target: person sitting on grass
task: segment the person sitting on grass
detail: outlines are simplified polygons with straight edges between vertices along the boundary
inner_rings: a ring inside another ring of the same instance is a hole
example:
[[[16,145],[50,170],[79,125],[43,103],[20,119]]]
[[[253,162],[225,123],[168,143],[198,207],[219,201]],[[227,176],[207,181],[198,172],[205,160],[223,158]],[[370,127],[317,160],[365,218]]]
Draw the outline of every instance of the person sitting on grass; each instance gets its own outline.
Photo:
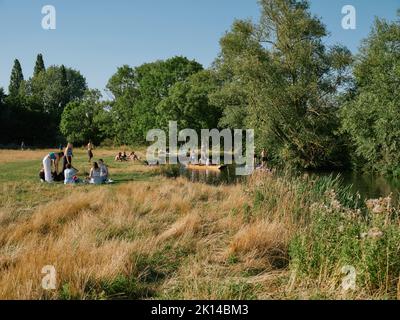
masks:
[[[100,175],[100,170],[99,166],[97,162],[95,162],[94,161],[93,166],[90,171],[89,178],[89,183],[92,184],[99,185],[103,183],[103,181]]]
[[[45,171],[43,167],[42,167],[39,173],[39,177],[41,182],[45,182]]]
[[[123,161],[122,158],[122,153],[120,152],[116,155],[115,160],[115,161],[122,162]]]
[[[129,154],[129,159],[132,161],[140,161],[139,157],[136,155],[135,151],[132,151],[130,155]]]
[[[77,169],[73,168],[71,164],[69,163],[68,163],[64,172],[64,184],[73,184],[78,183],[79,180],[76,175],[79,171]]]
[[[104,183],[105,182],[109,181],[109,173],[108,168],[102,159],[99,160],[100,176]]]
[[[128,158],[126,153],[124,150],[122,157],[122,161],[128,161]]]

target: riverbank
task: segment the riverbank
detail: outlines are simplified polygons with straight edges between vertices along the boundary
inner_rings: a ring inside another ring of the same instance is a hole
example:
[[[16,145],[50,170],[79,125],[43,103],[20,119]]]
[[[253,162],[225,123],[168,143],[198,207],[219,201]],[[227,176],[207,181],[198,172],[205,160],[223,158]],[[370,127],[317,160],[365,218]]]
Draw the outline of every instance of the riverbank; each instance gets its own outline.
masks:
[[[399,299],[400,251],[400,229],[399,210],[392,205],[389,198],[365,202],[351,192],[338,186],[338,182],[328,177],[316,179],[308,177],[280,177],[260,172],[243,184],[215,186],[191,182],[184,178],[170,179],[160,176],[157,170],[132,163],[115,163],[110,160],[115,151],[97,150],[97,154],[109,161],[111,174],[118,183],[110,186],[89,186],[67,187],[60,185],[47,185],[37,182],[36,174],[27,180],[25,175],[37,166],[36,157],[42,157],[41,152],[30,159],[21,159],[17,162],[0,163],[3,173],[1,178],[0,241],[0,298],[8,299],[286,299]],[[42,267],[51,265],[57,272],[57,285],[55,290],[42,290]],[[77,151],[76,163],[80,166],[85,164],[84,152]],[[4,167],[19,168],[16,173],[7,172]]]

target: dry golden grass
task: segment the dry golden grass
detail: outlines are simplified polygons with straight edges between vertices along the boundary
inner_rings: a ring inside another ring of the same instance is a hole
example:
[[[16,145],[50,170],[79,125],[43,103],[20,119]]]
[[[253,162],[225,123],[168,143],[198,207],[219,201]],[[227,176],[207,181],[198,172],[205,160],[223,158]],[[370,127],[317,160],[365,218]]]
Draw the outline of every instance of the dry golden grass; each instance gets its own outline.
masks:
[[[19,150],[5,150],[1,149],[0,152],[0,163],[7,163],[19,161],[25,161],[36,160],[40,161],[43,159],[45,154],[55,150],[41,150],[33,151],[27,150],[23,152]]]
[[[145,181],[138,179],[155,169],[132,163],[125,163],[112,166],[110,175],[131,174],[138,180],[111,186],[92,187],[88,186],[72,187],[25,182],[5,182],[0,187],[0,299],[63,299],[67,298],[86,299],[118,298],[167,299],[308,299],[322,296],[339,299],[367,299],[383,297],[387,292],[371,292],[361,289],[355,292],[342,293],[337,286],[343,277],[340,269],[329,269],[329,264],[323,264],[317,278],[302,278],[289,268],[289,246],[299,231],[307,232],[311,203],[309,190],[283,178],[263,173],[255,174],[246,184],[213,186],[190,182],[184,178],[172,179],[151,176]],[[42,289],[42,267],[53,265],[57,272],[57,289],[49,291]],[[111,157],[117,151],[109,150],[97,150],[97,157]],[[29,154],[29,160],[38,160],[44,154],[43,150]],[[81,166],[85,165],[85,150],[77,150]],[[7,163],[8,156],[0,154],[0,162]],[[28,154],[18,152],[19,157]]]
[[[29,214],[13,216],[12,212],[0,211],[0,232],[0,299],[31,299],[60,298],[60,293],[67,286],[69,295],[83,299],[93,297],[87,288],[94,284],[111,283],[119,276],[134,277],[139,281],[150,273],[149,268],[158,268],[157,263],[143,267],[143,261],[158,259],[163,263],[163,259],[172,255],[164,267],[167,271],[161,280],[150,284],[152,290],[156,291],[158,296],[186,298],[231,298],[248,297],[247,285],[253,286],[257,278],[243,276],[243,272],[256,267],[272,272],[283,272],[283,265],[276,262],[286,259],[289,230],[277,221],[268,221],[262,216],[252,219],[251,224],[247,222],[245,208],[251,205],[251,199],[243,190],[244,186],[221,186],[217,187],[190,183],[183,179],[172,180],[158,179],[158,181],[129,183],[113,188],[101,188],[87,191],[73,190],[63,198],[39,205]],[[42,268],[48,265],[56,266],[58,288],[54,291],[46,291],[41,288]],[[228,258],[233,255],[244,261],[239,264],[230,264]],[[260,293],[266,281],[262,277]],[[238,287],[233,290],[231,286],[236,283]],[[176,285],[180,286],[178,292],[174,291]]]

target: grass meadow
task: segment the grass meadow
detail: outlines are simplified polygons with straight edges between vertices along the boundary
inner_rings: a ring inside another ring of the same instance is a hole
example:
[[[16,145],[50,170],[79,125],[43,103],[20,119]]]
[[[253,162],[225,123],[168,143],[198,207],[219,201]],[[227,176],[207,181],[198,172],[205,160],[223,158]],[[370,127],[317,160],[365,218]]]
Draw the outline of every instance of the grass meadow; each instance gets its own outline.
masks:
[[[395,299],[400,298],[400,229],[399,210],[389,198],[361,201],[360,197],[341,187],[338,180],[330,178],[291,177],[283,174],[257,173],[243,184],[213,186],[190,182],[183,178],[169,179],[159,169],[146,167],[138,163],[114,163],[115,150],[94,150],[95,159],[103,158],[109,166],[114,184],[101,186],[65,186],[61,184],[48,185],[39,182],[38,175],[42,159],[48,150],[22,151],[1,150],[0,156],[0,299]],[[57,272],[57,289],[48,291],[42,288],[42,267],[53,264]],[[74,165],[83,177],[89,171],[85,150],[75,150]],[[345,287],[350,275],[345,272],[349,266],[355,270],[354,285]]]

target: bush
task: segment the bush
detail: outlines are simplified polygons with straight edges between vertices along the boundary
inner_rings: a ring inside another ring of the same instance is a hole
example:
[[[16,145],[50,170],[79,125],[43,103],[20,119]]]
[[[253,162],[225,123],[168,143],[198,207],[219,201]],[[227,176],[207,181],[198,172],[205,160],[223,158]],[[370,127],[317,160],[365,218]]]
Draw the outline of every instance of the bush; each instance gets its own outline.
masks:
[[[335,191],[326,193],[322,203],[315,203],[311,208],[311,216],[309,224],[299,232],[290,244],[291,269],[301,278],[326,280],[325,283],[335,284],[335,289],[339,287],[345,275],[341,273],[344,266],[353,266],[356,271],[357,290],[367,290],[372,294],[379,293],[387,294],[392,298],[396,298],[397,284],[400,273],[400,230],[398,226],[398,222],[393,216],[394,211],[390,204],[391,198],[367,201],[366,205],[359,208],[350,208],[341,204]],[[346,200],[352,196],[341,193]]]

